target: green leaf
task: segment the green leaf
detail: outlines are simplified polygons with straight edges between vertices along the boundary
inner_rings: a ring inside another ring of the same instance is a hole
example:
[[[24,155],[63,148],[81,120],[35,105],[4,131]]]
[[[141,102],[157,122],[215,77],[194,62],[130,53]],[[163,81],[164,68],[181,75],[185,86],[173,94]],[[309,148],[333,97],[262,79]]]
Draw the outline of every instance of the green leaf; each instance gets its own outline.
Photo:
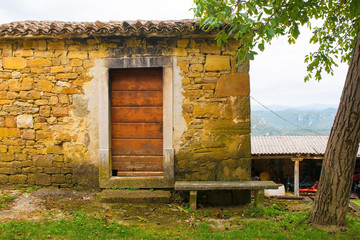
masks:
[[[258,47],[260,51],[264,51],[264,43],[260,43],[259,45],[258,43]]]
[[[350,7],[350,15],[354,18],[358,18],[360,14],[360,1],[358,0],[351,0]]]
[[[274,29],[269,29],[266,34],[267,34],[268,39],[272,39],[275,33]]]

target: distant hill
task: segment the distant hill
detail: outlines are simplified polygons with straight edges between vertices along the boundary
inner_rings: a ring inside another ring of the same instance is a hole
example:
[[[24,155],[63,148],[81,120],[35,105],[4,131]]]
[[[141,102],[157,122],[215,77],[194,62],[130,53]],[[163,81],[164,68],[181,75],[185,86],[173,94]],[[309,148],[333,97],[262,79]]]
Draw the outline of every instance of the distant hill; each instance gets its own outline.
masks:
[[[334,107],[325,108],[328,106],[319,105],[300,107],[293,107],[279,106],[278,105],[268,107],[276,113],[275,114],[260,106],[252,106],[251,117],[251,132],[252,136],[293,135],[319,135],[315,133],[323,135],[329,135],[337,109]],[[276,115],[277,114],[281,116],[281,117],[294,124],[293,125],[285,121]]]

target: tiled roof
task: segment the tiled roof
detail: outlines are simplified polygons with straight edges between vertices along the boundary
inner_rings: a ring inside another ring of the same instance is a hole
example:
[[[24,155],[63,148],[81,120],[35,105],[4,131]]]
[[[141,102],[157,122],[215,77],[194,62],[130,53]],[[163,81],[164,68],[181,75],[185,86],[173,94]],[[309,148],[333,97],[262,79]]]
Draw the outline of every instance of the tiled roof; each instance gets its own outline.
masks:
[[[51,21],[29,21],[13,22],[0,25],[0,37],[25,37],[68,36],[79,36],[79,37],[92,35],[95,36],[112,36],[116,35],[123,36],[127,36],[145,34],[169,35],[181,33],[205,33],[199,27],[199,21],[190,20],[189,18],[184,20],[148,21],[147,20],[127,21],[116,21],[102,22],[98,21],[94,22],[73,22]]]
[[[328,136],[252,136],[251,139],[251,154],[255,155],[285,154],[305,154],[324,155],[328,139]],[[360,158],[360,148],[357,155]]]

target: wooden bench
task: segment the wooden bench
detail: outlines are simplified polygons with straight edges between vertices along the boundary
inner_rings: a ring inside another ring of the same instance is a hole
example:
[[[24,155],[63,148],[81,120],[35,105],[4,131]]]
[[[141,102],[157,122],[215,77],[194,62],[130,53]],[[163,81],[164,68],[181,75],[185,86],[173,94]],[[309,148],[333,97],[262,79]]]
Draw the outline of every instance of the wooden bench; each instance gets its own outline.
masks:
[[[250,190],[254,191],[255,201],[255,207],[263,206],[264,202],[264,189],[277,189],[278,185],[272,181],[176,181],[174,189],[180,191],[190,191],[190,208],[196,211],[197,205],[197,191],[220,190]]]

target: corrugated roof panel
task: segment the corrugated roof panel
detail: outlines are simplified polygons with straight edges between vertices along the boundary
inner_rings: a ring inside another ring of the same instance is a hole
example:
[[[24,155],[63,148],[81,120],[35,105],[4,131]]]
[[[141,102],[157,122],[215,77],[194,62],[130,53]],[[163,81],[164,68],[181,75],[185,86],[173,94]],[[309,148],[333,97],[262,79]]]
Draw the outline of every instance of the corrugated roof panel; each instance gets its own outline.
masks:
[[[255,155],[258,154],[320,154],[324,154],[328,140],[328,136],[252,136],[251,139],[251,153]],[[357,155],[360,157],[360,148]]]

